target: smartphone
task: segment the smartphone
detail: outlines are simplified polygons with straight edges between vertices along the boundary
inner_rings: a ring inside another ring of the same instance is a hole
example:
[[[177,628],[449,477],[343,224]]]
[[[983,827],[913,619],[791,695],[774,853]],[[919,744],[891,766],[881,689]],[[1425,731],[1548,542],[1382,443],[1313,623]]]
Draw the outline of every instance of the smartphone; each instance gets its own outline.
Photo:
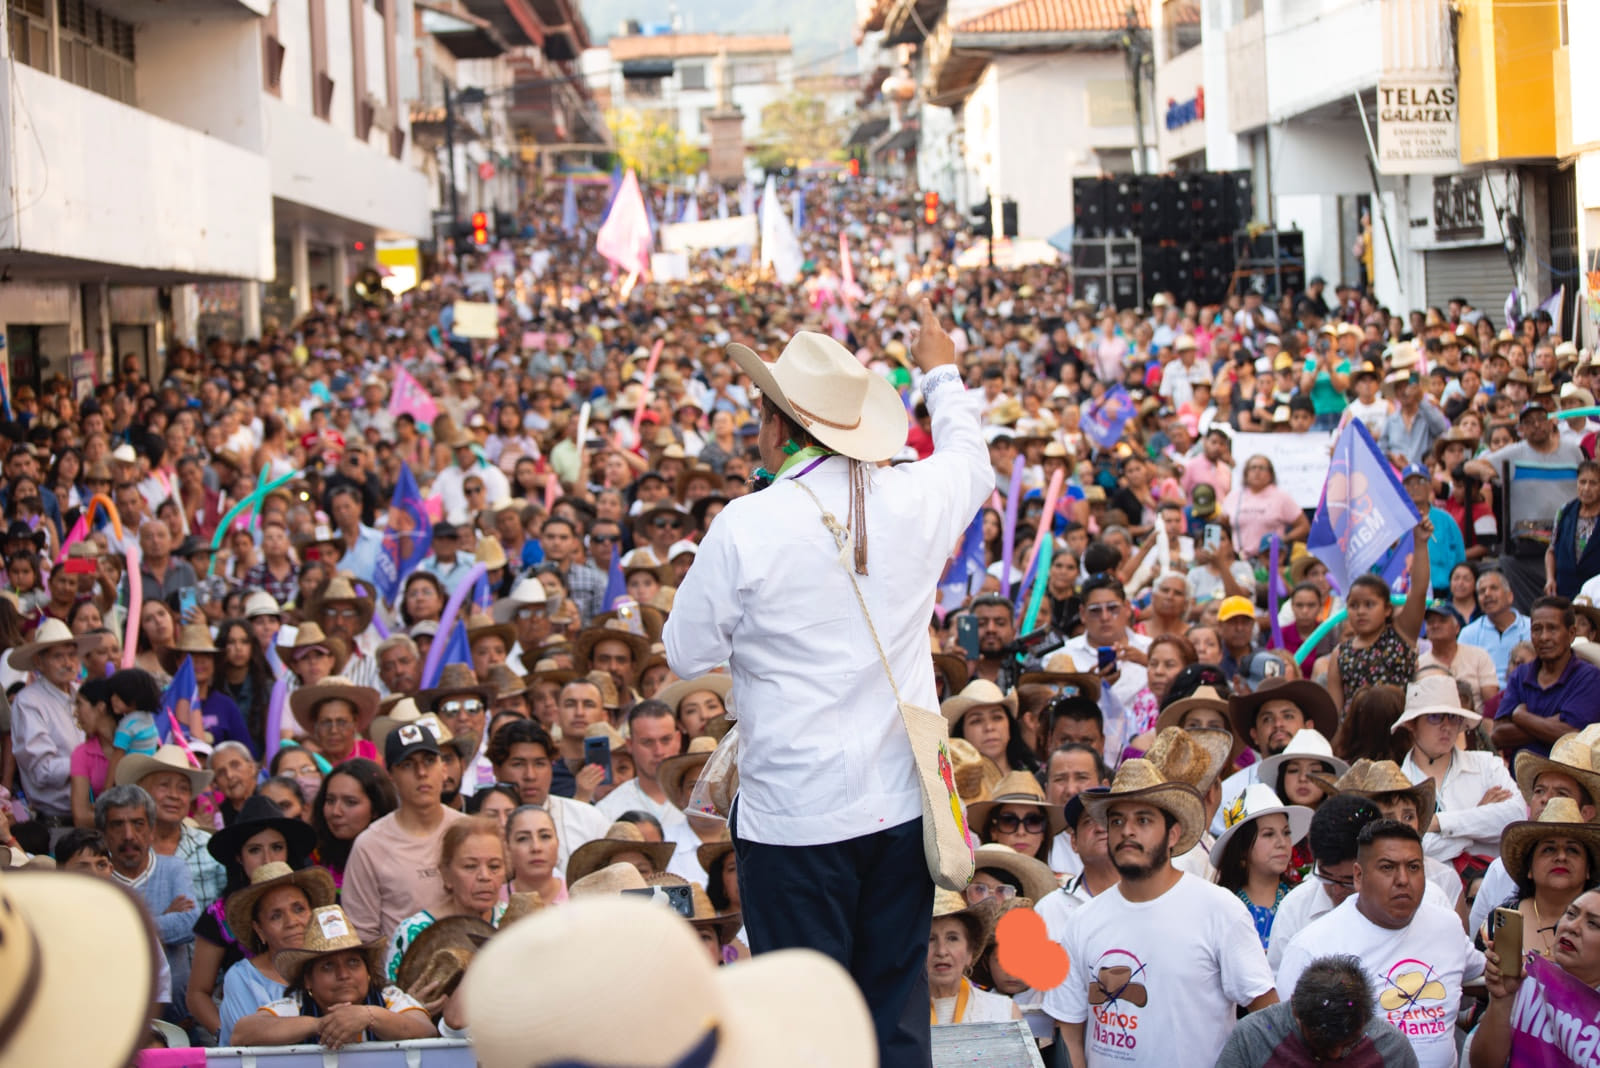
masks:
[[[1100,673],[1104,674],[1115,669],[1117,659],[1115,647],[1102,646],[1097,648],[1097,666]]]
[[[963,614],[957,617],[957,643],[968,660],[977,660],[980,656],[978,629],[978,620],[973,614]]]
[[[609,785],[613,783],[613,778],[609,737],[585,737],[583,762],[585,766],[593,764],[601,766],[604,770],[603,785]]]
[[[1209,551],[1214,551],[1219,548],[1222,540],[1222,528],[1220,524],[1209,523],[1204,526],[1203,547]]]
[[[1500,907],[1493,910],[1490,922],[1490,936],[1499,957],[1501,973],[1509,978],[1519,978],[1522,972],[1523,934],[1523,916],[1517,909]]]
[[[180,619],[187,622],[189,618],[189,614],[198,607],[199,599],[198,586],[190,586],[179,591],[179,611]]]
[[[669,885],[623,890],[623,894],[642,897],[665,904],[683,917],[692,919],[694,915],[692,889],[687,885]]]

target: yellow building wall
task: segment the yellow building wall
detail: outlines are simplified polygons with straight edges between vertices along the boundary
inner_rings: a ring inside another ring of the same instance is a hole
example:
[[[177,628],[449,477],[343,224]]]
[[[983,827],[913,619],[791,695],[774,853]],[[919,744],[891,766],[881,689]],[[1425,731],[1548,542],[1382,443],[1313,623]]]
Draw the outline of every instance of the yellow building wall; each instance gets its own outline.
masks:
[[[1513,159],[1549,158],[1557,155],[1556,59],[1560,48],[1558,8],[1555,3],[1530,3],[1526,0],[1460,0],[1459,37],[1461,154],[1463,165]]]

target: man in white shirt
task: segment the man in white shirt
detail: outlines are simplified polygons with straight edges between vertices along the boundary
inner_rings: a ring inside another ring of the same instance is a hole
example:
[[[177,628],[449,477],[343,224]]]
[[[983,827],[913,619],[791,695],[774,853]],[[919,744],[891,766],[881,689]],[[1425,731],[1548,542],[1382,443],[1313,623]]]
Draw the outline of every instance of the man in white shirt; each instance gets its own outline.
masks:
[[[1136,696],[1147,687],[1146,653],[1152,639],[1129,630],[1130,612],[1123,585],[1111,574],[1089,578],[1082,587],[1082,616],[1085,626],[1084,633],[1067,641],[1063,647],[1077,665],[1091,665],[1116,696],[1124,709],[1133,709]],[[1099,648],[1112,648],[1116,662],[1108,669],[1099,668]],[[1107,737],[1113,737],[1113,726],[1109,722],[1106,726]]]
[[[1205,827],[1200,796],[1188,785],[1167,780],[1154,763],[1138,757],[1121,766],[1110,792],[1088,803],[1095,815],[1105,821],[1112,862],[1121,881],[1076,910],[1066,925],[1067,980],[1045,994],[1043,1009],[1059,1023],[1072,1065],[1089,1068],[1132,1062],[1155,1064],[1212,1064],[1233,1030],[1239,1005],[1253,1012],[1278,1002],[1277,994],[1250,916],[1236,895],[1172,866],[1171,858],[1192,848]]]
[[[729,662],[740,725],[740,790],[731,815],[748,943],[758,953],[793,947],[817,948],[851,969],[870,1005],[884,1065],[925,1064],[931,1061],[926,960],[933,896],[922,841],[923,791],[896,697],[926,709],[937,707],[926,629],[944,560],[995,485],[979,428],[977,402],[962,386],[950,339],[925,301],[915,355],[936,449],[928,459],[887,468],[874,466],[903,448],[908,426],[904,405],[886,380],[872,375],[842,346],[821,334],[797,333],[774,364],[737,344],[728,353],[762,390],[758,449],[775,483],[729,504],[709,529],[662,634],[671,668],[682,678],[694,677]]]
[[[649,812],[665,827],[681,821],[684,813],[665,795],[656,774],[663,760],[678,755],[683,738],[678,730],[673,710],[661,701],[649,700],[636,703],[628,712],[629,749],[634,759],[635,777],[618,786],[595,806],[608,821],[614,822],[631,809]]]
[[[36,818],[51,828],[69,828],[72,822],[69,777],[71,751],[85,740],[74,716],[74,699],[83,645],[99,639],[77,639],[62,622],[47,618],[38,627],[34,641],[17,647],[11,654],[11,668],[24,673],[35,671],[39,676],[11,698],[13,747],[21,784]]]
[[[1292,991],[1311,961],[1333,954],[1353,954],[1361,959],[1375,988],[1377,1011],[1408,1038],[1422,1068],[1453,1068],[1457,1063],[1455,1024],[1463,983],[1482,974],[1484,957],[1467,941],[1455,914],[1424,901],[1425,878],[1422,842],[1416,831],[1394,820],[1378,820],[1361,829],[1354,869],[1354,895],[1304,929],[1289,946],[1277,974],[1278,988]]]
[[[1197,344],[1193,336],[1183,335],[1174,342],[1173,349],[1176,358],[1167,364],[1163,370],[1159,391],[1162,396],[1167,398],[1173,408],[1177,409],[1192,403],[1194,385],[1211,382],[1211,374],[1208,366],[1196,360]]]

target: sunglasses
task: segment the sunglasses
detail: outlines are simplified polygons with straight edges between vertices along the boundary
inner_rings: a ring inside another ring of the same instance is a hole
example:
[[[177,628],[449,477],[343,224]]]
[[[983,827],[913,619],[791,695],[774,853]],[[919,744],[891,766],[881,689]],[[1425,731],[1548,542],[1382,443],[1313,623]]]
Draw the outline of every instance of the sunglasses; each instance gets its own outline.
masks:
[[[1046,817],[1041,813],[1034,812],[1021,817],[1013,813],[1002,813],[993,817],[992,826],[994,830],[1004,833],[1014,833],[1021,829],[1029,833],[1039,833],[1045,830],[1047,823]]]
[[[655,519],[652,525],[657,529],[679,529],[682,525],[681,521],[665,517]]]
[[[483,492],[484,487],[480,486],[470,486],[465,488],[465,492],[469,495],[475,495]]]
[[[451,717],[480,714],[485,711],[486,706],[483,701],[476,699],[454,699],[441,702],[438,709],[440,714],[447,717]]]
[[[614,543],[620,540],[620,535],[614,534],[590,534],[589,541],[594,544],[605,544]]]
[[[547,608],[543,605],[529,605],[518,609],[514,617],[519,620],[525,620],[544,617],[547,613]]]

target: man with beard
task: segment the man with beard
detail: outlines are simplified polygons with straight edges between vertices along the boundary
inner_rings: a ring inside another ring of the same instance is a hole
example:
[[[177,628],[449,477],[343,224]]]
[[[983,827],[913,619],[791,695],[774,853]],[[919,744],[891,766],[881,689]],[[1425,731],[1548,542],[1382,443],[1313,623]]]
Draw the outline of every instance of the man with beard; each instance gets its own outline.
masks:
[[[1455,1023],[1463,982],[1483,974],[1484,958],[1465,938],[1458,917],[1450,910],[1424,901],[1425,878],[1421,838],[1415,830],[1394,820],[1381,819],[1368,824],[1360,831],[1353,873],[1354,893],[1335,909],[1310,924],[1289,944],[1277,975],[1279,988],[1292,991],[1313,960],[1333,954],[1353,954],[1363,962],[1377,998],[1377,1011],[1408,1038],[1422,1068],[1453,1068],[1457,1063]]]
[[[974,600],[971,611],[977,621],[978,631],[979,656],[975,663],[973,677],[996,681],[1003,663],[1002,650],[1015,639],[1016,635],[1013,607],[1009,599],[989,593]]]
[[[1236,694],[1229,698],[1229,710],[1237,735],[1248,740],[1263,758],[1283,753],[1296,732],[1312,726],[1327,738],[1333,737],[1338,727],[1338,713],[1330,696],[1324,688],[1309,680],[1291,680],[1279,677],[1265,679],[1252,693]],[[1212,834],[1219,835],[1225,830],[1223,814],[1248,786],[1258,781],[1258,762],[1224,779],[1219,807],[1210,827]]]
[[[1240,1005],[1253,1012],[1278,1002],[1277,992],[1249,914],[1235,895],[1172,866],[1171,858],[1192,848],[1203,831],[1204,813],[1200,796],[1185,780],[1195,779],[1210,760],[1198,743],[1184,738],[1169,746],[1162,766],[1140,757],[1122,764],[1109,792],[1087,801],[1090,812],[1105,824],[1111,861],[1121,880],[1075,911],[1063,942],[1070,964],[1066,981],[1046,994],[1042,1008],[1059,1023],[1072,1065],[1089,1068],[1125,1062],[1211,1064],[1231,1035]]]

